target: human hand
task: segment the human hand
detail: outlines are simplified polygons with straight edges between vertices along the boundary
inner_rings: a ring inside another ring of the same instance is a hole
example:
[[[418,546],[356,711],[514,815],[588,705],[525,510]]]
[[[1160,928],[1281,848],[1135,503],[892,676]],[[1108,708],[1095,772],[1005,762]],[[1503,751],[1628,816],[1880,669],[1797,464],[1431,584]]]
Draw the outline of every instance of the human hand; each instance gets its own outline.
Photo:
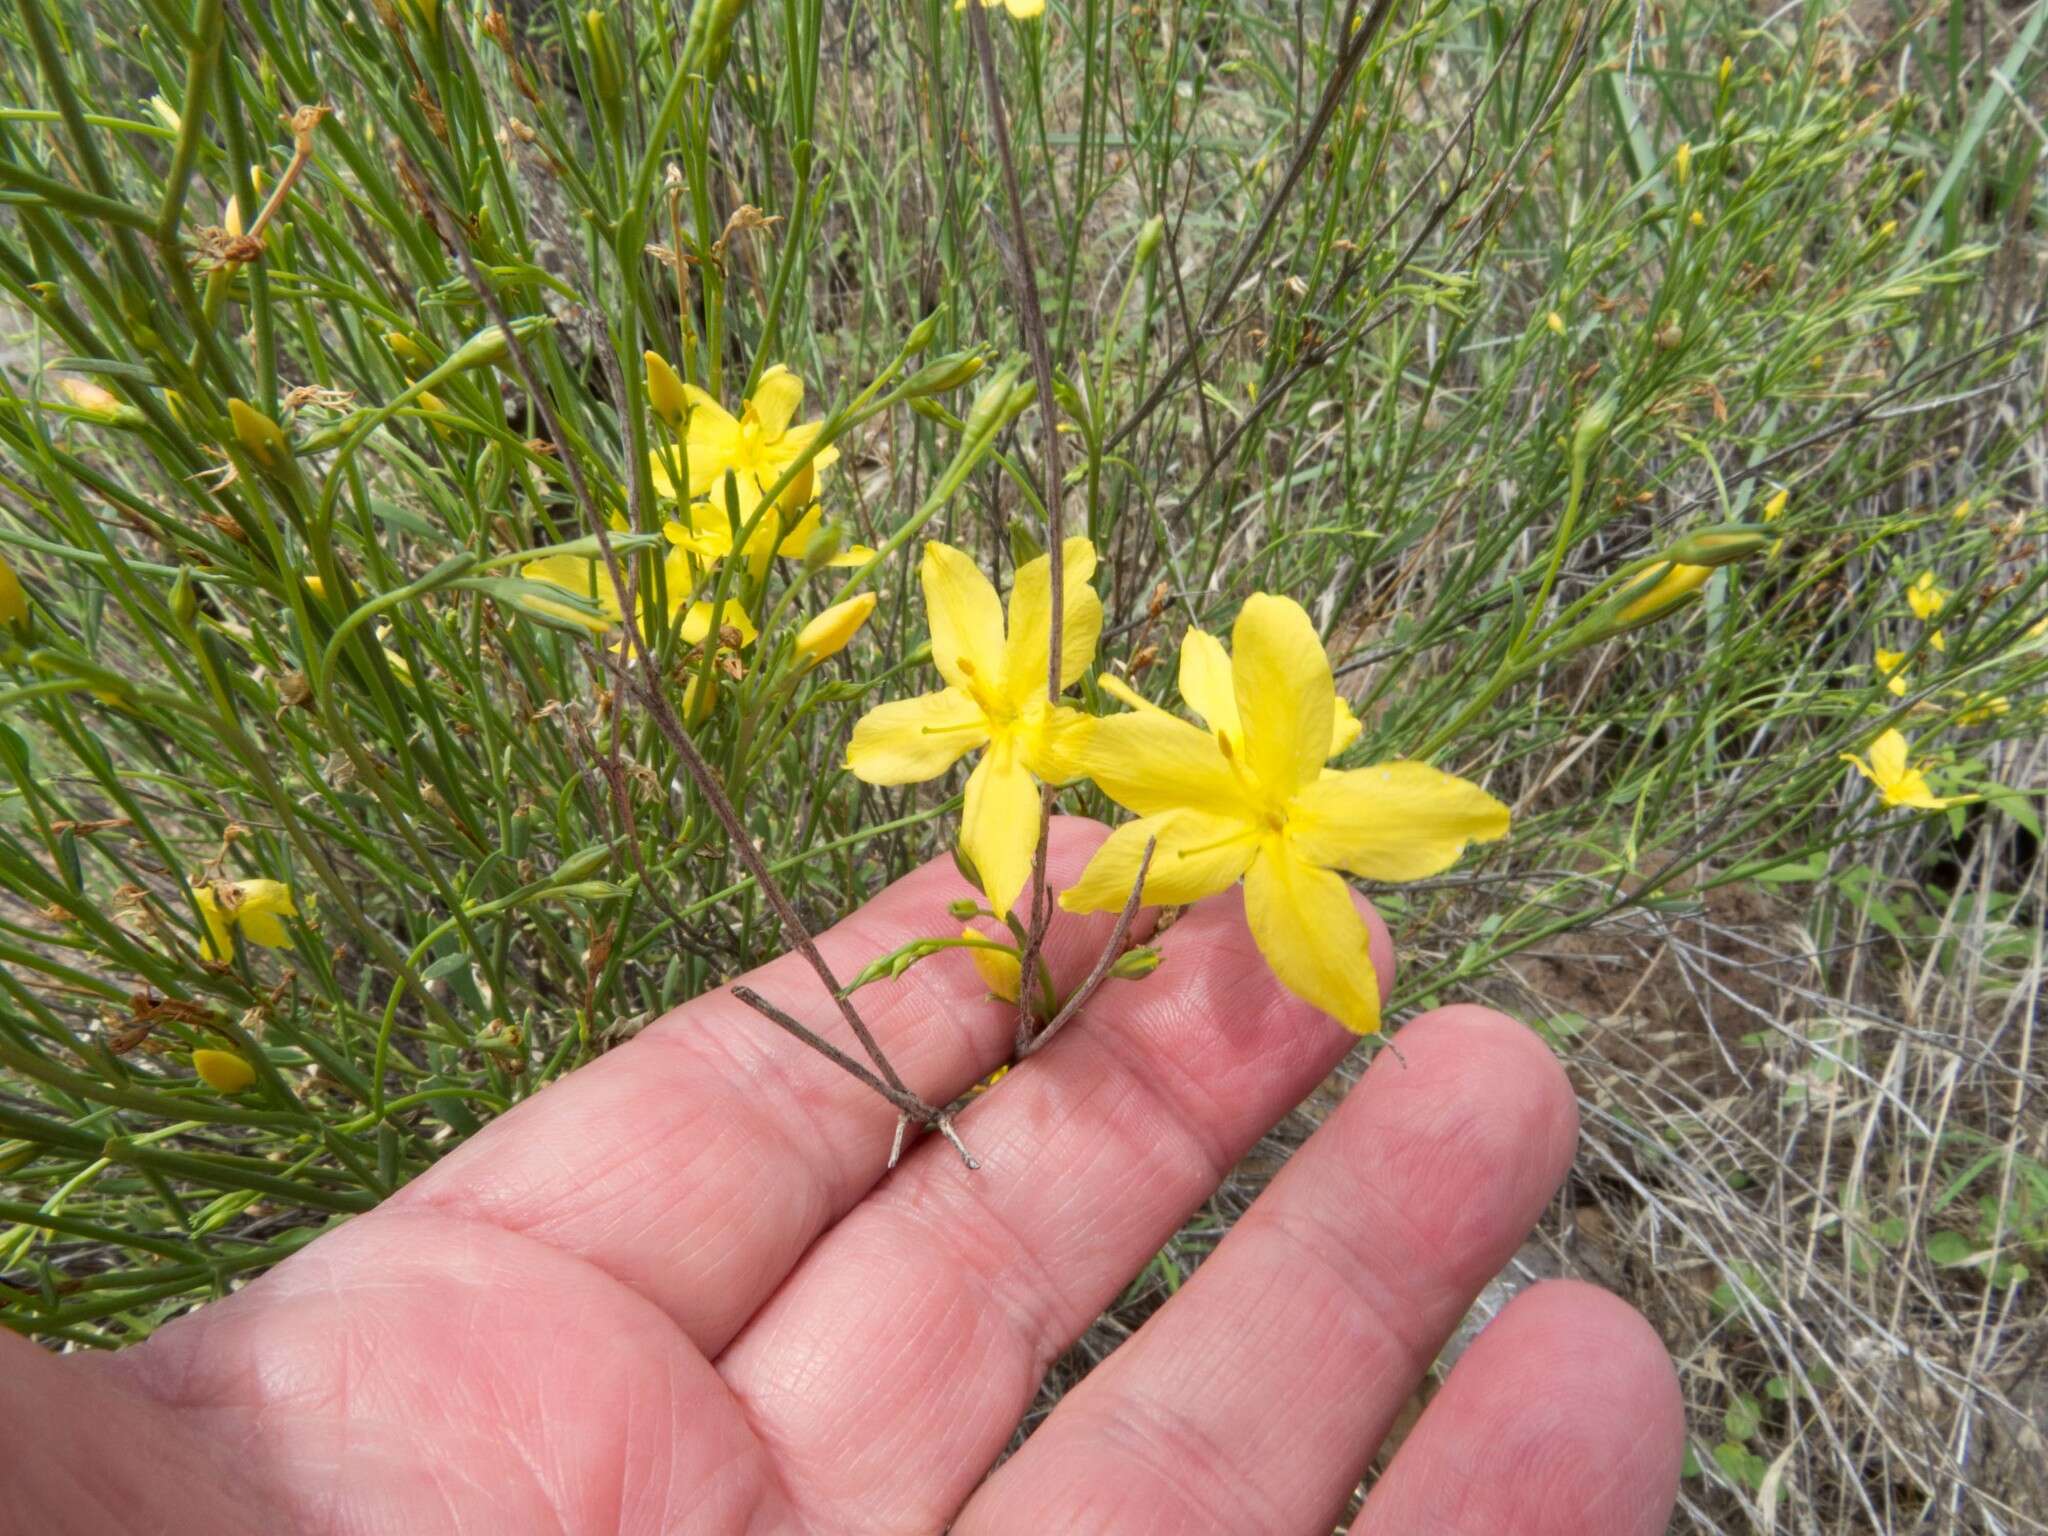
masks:
[[[1215,1533],[1232,1536],[1327,1532],[1447,1335],[1541,1214],[1573,1156],[1574,1098],[1550,1051],[1510,1019],[1475,1007],[1444,1008],[1412,1022],[1189,1282],[991,1475],[1050,1362],[1149,1260],[1248,1147],[1331,1069],[1354,1039],[1282,990],[1258,956],[1235,891],[1196,906],[1158,940],[1165,964],[1146,981],[1109,984],[1061,1037],[958,1119],[980,1172],[928,1137],[884,1176],[894,1116],[870,1091],[720,992],[699,999],[501,1119],[381,1207],[314,1243],[263,1279],[120,1355],[52,1357],[15,1338],[0,1344],[1,1531],[52,1533],[703,1532]],[[1465,1354],[1375,1487],[1354,1532],[1646,1534],[1664,1530],[1674,1498],[1683,1427],[1671,1365],[1645,1322],[1605,1292],[1560,1282],[1520,1295]],[[954,950],[859,995],[865,1015],[907,1083],[939,1103],[1008,1056],[1014,1009],[987,999],[967,957]],[[943,923],[961,879],[941,860],[898,882],[820,941],[840,974]],[[751,979],[833,1039],[845,1029],[800,959],[783,958]],[[1112,925],[1100,915],[1056,920],[1047,953],[1063,987],[1079,981]],[[1076,877],[1102,829],[1056,823],[1050,870],[1060,884]],[[1372,915],[1375,967],[1392,976],[1392,942]]]

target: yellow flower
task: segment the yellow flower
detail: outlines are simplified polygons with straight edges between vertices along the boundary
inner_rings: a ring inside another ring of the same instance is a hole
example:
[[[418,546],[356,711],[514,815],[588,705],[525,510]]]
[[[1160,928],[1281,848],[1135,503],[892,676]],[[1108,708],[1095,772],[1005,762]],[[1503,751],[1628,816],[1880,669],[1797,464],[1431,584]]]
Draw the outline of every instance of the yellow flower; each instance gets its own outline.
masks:
[[[817,437],[822,421],[791,425],[803,398],[803,383],[788,367],[778,364],[766,370],[737,419],[697,385],[680,384],[691,498],[705,497],[718,479],[729,471],[754,480],[757,494],[771,488]],[[680,466],[675,450],[660,450],[651,455],[650,468],[658,493],[673,500]],[[837,448],[827,445],[809,461],[813,472],[822,472],[839,458]],[[665,414],[666,383],[655,388],[656,410]]]
[[[2009,712],[2010,700],[2004,695],[1977,695],[1969,706],[1957,715],[1957,724],[1964,726],[1970,726],[1983,723]]]
[[[1942,613],[1953,593],[1937,586],[1934,574],[1931,570],[1922,573],[1906,590],[1907,601],[1914,615],[1925,624]]]
[[[731,555],[735,540],[734,508],[742,530],[752,521],[768,486],[750,473],[727,472],[718,477],[707,498],[691,504],[688,524],[672,519],[663,526],[670,541],[709,561]],[[750,572],[758,579],[773,555],[802,559],[822,523],[822,507],[813,495],[813,468],[807,465],[785,492],[777,507],[755,525],[744,546]],[[863,564],[875,554],[874,549],[856,545],[832,555],[826,566],[845,567]],[[665,470],[655,469],[653,476],[658,494],[673,498],[673,482]]]
[[[962,929],[961,939],[980,941],[969,946],[967,952],[989,991],[997,999],[1011,1003],[1018,1002],[1021,988],[1021,961],[1017,953],[1007,948],[989,947],[987,937],[970,926]]]
[[[194,1071],[207,1086],[224,1095],[242,1092],[254,1083],[256,1076],[253,1066],[239,1054],[222,1050],[201,1048],[193,1051],[191,1058]]]
[[[0,557],[0,624],[11,624],[26,621],[29,611],[27,596],[12,566],[4,557]]]
[[[1559,312],[1552,310],[1547,314],[1546,323],[1549,329],[1554,333],[1561,336],[1566,334],[1567,327],[1564,319]]]
[[[1908,766],[1909,745],[1906,738],[1896,729],[1888,729],[1870,744],[1868,761],[1854,754],[1840,754],[1842,760],[1853,764],[1862,775],[1876,786],[1886,806],[1936,810],[1946,808],[1953,801],[1932,795],[1922,770]]]
[[[1047,701],[1050,618],[1050,558],[1042,555],[1017,569],[1010,596],[1007,629],[998,593],[970,558],[959,550],[933,540],[925,548],[920,570],[931,634],[934,663],[947,685],[942,691],[879,705],[857,723],[847,753],[847,767],[864,782],[891,786],[932,779],[975,748],[988,747],[967,781],[960,840],[999,919],[1007,914],[1027,879],[1039,829],[1037,776],[1052,780],[1072,776],[1063,747],[1085,716]],[[1102,620],[1101,601],[1089,584],[1097,559],[1086,538],[1069,538],[1063,549],[1062,688],[1083,677],[1093,660]]]
[[[1366,931],[1338,869],[1380,882],[1417,880],[1449,868],[1469,842],[1495,840],[1509,829],[1508,809],[1478,787],[1419,762],[1397,760],[1343,772],[1324,768],[1342,733],[1330,663],[1307,613],[1288,598],[1258,593],[1247,601],[1234,626],[1232,656],[1211,636],[1191,631],[1180,658],[1180,694],[1208,730],[1151,707],[1098,720],[1080,737],[1073,760],[1104,792],[1139,818],[1116,829],[1060,903],[1070,911],[1120,909],[1131,891],[1147,840],[1157,839],[1143,894],[1149,902],[1187,903],[1225,889],[1242,875],[1250,930],[1286,988],[1361,1034],[1379,1029],[1379,996]]]
[[[1890,651],[1880,648],[1875,651],[1875,663],[1880,676],[1886,680],[1888,689],[1893,695],[1904,697],[1909,685],[1902,666],[1906,653],[1899,651]]]
[[[1614,620],[1617,625],[1628,626],[1646,622],[1670,611],[1699,587],[1714,573],[1712,567],[1673,562],[1668,562],[1657,569],[1656,578],[1648,587],[1624,606]]]
[[[827,608],[810,620],[798,633],[795,643],[797,655],[805,666],[815,665],[842,651],[869,618],[877,604],[877,593],[866,592]]]
[[[522,606],[568,620],[598,634],[620,625],[624,606],[603,560],[554,554],[521,567],[523,578],[561,588],[588,600],[598,608],[597,615],[535,595],[521,599]],[[695,585],[685,547],[672,548],[663,560],[669,622],[688,605],[679,635],[688,645],[702,642],[713,630],[712,604],[705,602],[688,603]],[[739,603],[728,598],[716,627],[737,629],[743,645],[751,645],[759,633]]]
[[[984,8],[994,8],[999,2],[1012,18],[1021,21],[1041,17],[1045,9],[1045,0],[982,0]],[[966,10],[966,0],[955,0],[954,9],[960,11]]]
[[[192,889],[208,930],[200,945],[200,954],[205,960],[225,964],[233,959],[235,928],[250,942],[264,947],[287,948],[293,942],[281,919],[298,915],[287,884],[265,878],[240,881],[195,882]]]
[[[1762,511],[1762,518],[1766,523],[1778,520],[1786,509],[1789,499],[1789,489],[1780,489],[1767,500]]]

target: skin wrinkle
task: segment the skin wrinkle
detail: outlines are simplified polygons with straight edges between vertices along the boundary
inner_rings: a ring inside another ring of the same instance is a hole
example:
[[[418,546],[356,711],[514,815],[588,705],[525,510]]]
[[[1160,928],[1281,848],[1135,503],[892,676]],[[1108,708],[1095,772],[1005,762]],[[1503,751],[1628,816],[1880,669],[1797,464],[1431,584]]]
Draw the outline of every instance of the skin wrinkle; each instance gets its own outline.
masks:
[[[660,1327],[673,1336],[677,1349],[695,1349],[660,1309],[589,1262],[519,1233],[511,1232],[494,1223],[472,1220],[444,1212],[368,1217],[349,1230],[360,1233],[364,1228],[388,1228],[400,1224],[442,1229],[437,1237],[422,1235],[408,1243],[422,1252],[445,1251],[462,1242],[462,1232],[482,1233],[492,1245],[526,1245],[549,1256],[562,1267],[553,1272],[568,1280],[575,1269],[602,1278],[605,1289],[631,1301],[621,1301],[628,1317],[634,1308],[645,1308],[650,1316],[660,1320]],[[511,1447],[536,1485],[537,1495],[557,1521],[571,1528],[580,1528],[558,1501],[565,1489],[551,1487],[534,1462],[531,1448],[517,1443]],[[251,1449],[275,1448],[280,1431],[276,1405],[260,1402],[238,1409],[250,1417]],[[530,1406],[521,1398],[508,1403],[477,1404],[469,1416],[484,1424],[523,1412]],[[669,1419],[674,1420],[683,1404],[682,1393],[689,1384],[676,1374],[674,1361],[667,1363],[663,1378],[670,1405]],[[495,1287],[499,1294],[518,1294],[521,1283],[530,1287],[532,1275],[524,1266],[514,1264],[511,1273],[514,1284],[493,1274],[481,1286]],[[354,1412],[335,1422],[344,1437],[344,1453],[358,1424],[379,1422],[376,1415],[363,1416]],[[535,1431],[549,1441],[542,1449],[549,1455],[559,1455],[563,1448],[554,1429],[543,1421]],[[360,1343],[331,1352],[333,1357],[352,1368],[362,1348]],[[760,1455],[757,1476],[781,1487],[770,1458]],[[311,1292],[286,1292],[282,1293],[272,1305],[305,1305]],[[295,1486],[290,1482],[274,1487],[279,1507],[290,1508]],[[492,1271],[503,1271],[510,1254],[502,1251],[491,1254],[487,1261]],[[484,1308],[491,1298],[481,1290],[464,1298],[472,1308]],[[701,1511],[705,1504],[699,1485],[694,1481],[690,1508]],[[758,1450],[759,1440],[737,1442],[737,1448],[726,1453],[729,1462],[749,1445]],[[414,1462],[416,1469],[433,1475],[437,1470],[438,1456],[433,1462]],[[672,1456],[673,1446],[664,1438],[655,1456]],[[678,1484],[672,1464],[662,1475],[670,1487]],[[505,1435],[489,1435],[487,1441],[503,1450]],[[377,1241],[396,1242],[396,1234],[379,1230]],[[708,1362],[705,1366],[706,1385],[718,1381]],[[664,1532],[675,1529],[672,1515],[669,1524],[660,1527]],[[744,1415],[735,1415],[736,1424],[745,1425]],[[393,1289],[408,1289],[402,1282],[393,1282]],[[731,1403],[730,1394],[721,1391],[721,1400]],[[204,1348],[204,1338],[194,1341],[195,1347]],[[201,1313],[194,1320],[207,1319],[209,1314]],[[288,1412],[281,1416],[288,1421],[295,1415]],[[482,1336],[489,1340],[491,1330],[485,1329]],[[504,1491],[493,1484],[493,1494]],[[336,1526],[337,1532],[352,1527]],[[655,1465],[652,1457],[644,1465]],[[478,1311],[479,1321],[487,1315]],[[217,1308],[212,1316],[222,1316]],[[585,1305],[586,1314],[594,1308]],[[503,1384],[491,1381],[494,1388]]]

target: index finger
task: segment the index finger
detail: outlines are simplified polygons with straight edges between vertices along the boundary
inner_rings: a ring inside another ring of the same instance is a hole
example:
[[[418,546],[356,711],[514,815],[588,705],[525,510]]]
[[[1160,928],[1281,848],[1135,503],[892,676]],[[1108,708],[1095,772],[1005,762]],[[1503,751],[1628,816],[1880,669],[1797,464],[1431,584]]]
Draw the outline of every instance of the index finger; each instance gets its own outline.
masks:
[[[895,1113],[871,1090],[719,989],[687,1004],[615,1051],[568,1076],[500,1119],[386,1203],[382,1210],[430,1209],[496,1224],[580,1256],[653,1301],[709,1356],[717,1354],[814,1241],[882,1176],[893,1134]],[[1009,1057],[1016,1006],[993,1000],[965,954],[950,950],[857,994],[862,1016],[911,1090],[942,1105]],[[910,941],[956,932],[946,906],[975,892],[944,857],[897,881],[817,940],[842,984],[869,961]],[[804,959],[787,954],[744,979],[807,1026],[858,1058],[860,1048]],[[1057,985],[1075,985],[1110,935],[1112,915],[1056,922],[1045,952]],[[1096,822],[1062,818],[1053,823],[1047,873],[1055,887],[1071,883],[1106,832]]]

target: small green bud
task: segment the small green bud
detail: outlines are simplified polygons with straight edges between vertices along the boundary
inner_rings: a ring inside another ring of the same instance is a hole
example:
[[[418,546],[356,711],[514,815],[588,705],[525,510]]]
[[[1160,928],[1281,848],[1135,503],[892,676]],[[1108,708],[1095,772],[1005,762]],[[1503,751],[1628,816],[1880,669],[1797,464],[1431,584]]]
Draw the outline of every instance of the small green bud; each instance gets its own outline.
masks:
[[[959,898],[948,904],[948,914],[954,920],[963,922],[978,916],[982,909],[979,902],[971,898]]]
[[[189,568],[181,567],[174,581],[168,604],[174,620],[181,627],[192,625],[198,611],[198,602]]]
[[[1136,243],[1135,260],[1140,267],[1153,258],[1163,241],[1165,222],[1162,216],[1153,215],[1141,227]]]
[[[919,321],[906,339],[903,350],[906,355],[919,355],[928,349],[936,338],[939,321],[943,312],[943,306]]]
[[[1582,412],[1574,429],[1570,449],[1573,463],[1582,468],[1602,444],[1611,427],[1619,404],[1613,394],[1609,393],[1601,396]]]
[[[1142,946],[1126,952],[1114,962],[1108,974],[1117,979],[1141,979],[1156,970],[1162,958],[1158,950],[1149,946]]]

